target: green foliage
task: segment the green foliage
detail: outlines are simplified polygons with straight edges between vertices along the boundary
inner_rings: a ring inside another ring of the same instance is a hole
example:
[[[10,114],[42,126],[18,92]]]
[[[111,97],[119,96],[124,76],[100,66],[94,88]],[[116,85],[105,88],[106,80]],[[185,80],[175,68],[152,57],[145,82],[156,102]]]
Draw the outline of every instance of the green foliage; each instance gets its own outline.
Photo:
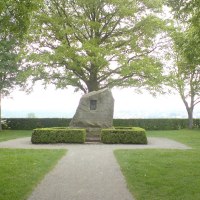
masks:
[[[66,150],[41,150],[25,149],[27,150],[19,149],[0,149],[0,190],[0,200],[23,200],[28,199],[29,196],[34,189],[49,171],[53,169],[53,168],[61,157],[66,154]]]
[[[27,77],[23,76],[22,73],[24,70],[22,65],[20,66],[22,59],[20,56],[22,47],[24,46],[23,42],[30,24],[30,20],[33,12],[37,10],[40,5],[41,0],[25,0],[27,1],[21,0],[5,0],[7,1],[0,0],[0,121],[1,123],[1,100],[2,96],[9,95],[14,88],[19,85],[21,86],[25,86],[25,81]],[[0,132],[2,128],[0,123]]]
[[[13,0],[1,1],[0,2],[0,61],[0,93],[6,95],[10,93],[12,88],[16,86],[18,82],[17,81],[17,77],[18,73],[22,70],[19,65],[20,58],[19,60],[20,49],[23,45],[23,40],[26,35],[27,31],[29,27],[32,13],[37,10],[40,0],[26,0],[28,1],[21,0],[17,1]]]
[[[37,128],[54,127],[60,127],[69,126],[71,119],[57,118],[9,118],[5,120],[7,120],[7,123],[11,130],[32,130]]]
[[[7,41],[5,40],[1,40],[0,43],[0,92],[5,95],[10,93],[10,89],[12,89],[16,83],[16,77],[18,72],[17,61],[17,53],[13,51],[16,46],[15,42],[12,40]],[[1,32],[0,34],[1,36]]]
[[[32,135],[31,140],[33,144],[39,144],[59,143],[83,143],[85,142],[86,134],[86,130],[84,129],[79,129],[61,128],[44,128],[40,129],[34,129]]]
[[[175,17],[184,23],[186,23],[193,26],[200,28],[200,20],[199,15],[200,17],[200,12],[199,7],[200,9],[200,4],[199,0],[175,0],[177,1],[171,0],[167,0],[167,4],[172,8],[173,13]]]
[[[42,0],[25,0],[27,1],[21,0],[17,0],[19,1],[13,0],[9,0],[5,1],[1,0],[0,3],[0,22],[1,20],[0,26],[1,34],[6,33],[10,35],[8,36],[14,36],[16,39],[23,38],[26,33],[28,28],[29,28],[30,22],[32,15],[33,11],[37,11],[37,10],[42,2]]]
[[[113,121],[113,125],[116,127],[141,127],[147,130],[175,130],[185,128],[187,127],[187,119],[114,119]],[[199,124],[200,120],[198,119],[197,118],[194,124],[195,127],[199,127]]]
[[[141,128],[136,127],[130,128],[125,127],[127,128],[113,129],[102,129],[101,132],[101,141],[104,143],[113,144],[117,143],[118,144],[147,144],[147,140],[145,132],[145,130]]]
[[[185,35],[186,41],[183,40],[182,42],[184,45],[182,46],[182,50],[189,61],[190,63],[194,63],[199,64],[200,62],[200,11],[200,4],[199,0],[179,0],[175,1],[171,0],[167,0],[169,6],[171,7],[174,18],[179,22],[175,23],[184,29],[182,31]]]
[[[118,127],[141,127],[147,130],[176,130],[186,128],[188,124],[186,119],[113,119],[113,126]],[[31,130],[36,128],[55,127],[68,127],[71,120],[72,119],[58,118],[8,118],[6,119],[8,127],[12,130]],[[193,127],[196,128],[200,128],[200,119],[194,119],[193,123]]]
[[[151,54],[157,45],[155,38],[160,32],[165,32],[165,24],[162,19],[158,18],[157,13],[161,11],[162,4],[162,0],[146,1],[142,0],[138,2],[131,0],[107,0],[103,1],[95,0],[91,1],[81,0],[68,1],[62,0],[56,0],[54,1],[46,1],[39,12],[34,16],[29,41],[29,45],[33,44],[31,50],[28,47],[25,54],[30,65],[30,61],[35,67],[30,66],[29,73],[34,76],[33,81],[41,79],[47,83],[53,83],[59,88],[66,88],[66,86],[71,85],[85,92],[101,89],[106,87],[123,86],[144,86],[149,84],[155,86],[154,80],[151,76],[158,77],[161,73],[161,63]]]
[[[171,36],[173,43],[173,51],[170,58],[173,58],[173,62],[169,68],[168,66],[168,74],[165,80],[167,85],[169,86],[179,94],[184,104],[188,114],[188,122],[189,120],[188,127],[193,129],[193,111],[195,107],[200,101],[200,78],[199,74],[200,70],[200,51],[198,41],[198,39],[200,43],[200,37],[197,36],[195,32],[195,27],[190,26],[188,23],[185,27],[183,23],[177,22],[181,25],[176,25],[175,30],[171,32]]]
[[[3,119],[5,120],[1,119],[1,123],[0,121],[2,128],[3,129],[9,129],[9,127],[7,123],[7,120]]]

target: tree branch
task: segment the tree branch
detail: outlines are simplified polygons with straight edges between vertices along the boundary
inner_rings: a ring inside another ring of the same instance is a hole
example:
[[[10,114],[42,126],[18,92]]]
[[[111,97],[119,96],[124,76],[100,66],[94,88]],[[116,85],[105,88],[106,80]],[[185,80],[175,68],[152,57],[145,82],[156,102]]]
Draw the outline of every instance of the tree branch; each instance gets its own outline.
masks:
[[[110,31],[105,33],[105,34],[101,39],[101,43],[105,42],[105,41],[108,37],[112,35],[118,24],[120,23],[121,19],[119,18],[116,23],[115,23]]]

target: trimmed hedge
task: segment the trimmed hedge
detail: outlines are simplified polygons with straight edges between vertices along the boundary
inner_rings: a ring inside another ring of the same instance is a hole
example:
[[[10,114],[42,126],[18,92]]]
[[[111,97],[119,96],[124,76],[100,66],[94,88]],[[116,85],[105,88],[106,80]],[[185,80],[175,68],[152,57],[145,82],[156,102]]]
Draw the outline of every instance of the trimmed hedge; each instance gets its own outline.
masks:
[[[34,144],[41,144],[60,143],[84,143],[86,138],[86,130],[84,129],[74,129],[66,128],[60,127],[62,128],[58,128],[54,127],[56,128],[46,128],[34,129],[32,134],[31,141]]]
[[[102,129],[101,132],[101,140],[103,143],[110,144],[147,144],[147,139],[146,134],[144,129],[138,127],[128,128],[126,127],[125,129],[119,128],[121,129]]]
[[[72,119],[60,118],[8,118],[4,120],[8,121],[7,122],[8,127],[12,130],[32,130],[37,128],[41,128],[61,127],[68,127],[71,120]]]
[[[176,130],[180,129],[187,128],[188,124],[188,119],[114,119],[113,122],[113,126],[118,127],[141,127],[147,130]],[[12,130],[32,130],[36,128],[53,127],[68,127],[71,120],[72,119],[60,118],[10,118],[4,119],[6,120],[8,127]],[[200,128],[200,119],[194,119],[194,128]]]
[[[116,119],[113,121],[113,125],[116,126],[133,127],[141,127],[145,129],[146,130],[177,130],[185,128],[187,128],[188,124],[188,119]],[[195,122],[194,124],[195,124],[198,126]],[[198,121],[200,121],[199,118]]]

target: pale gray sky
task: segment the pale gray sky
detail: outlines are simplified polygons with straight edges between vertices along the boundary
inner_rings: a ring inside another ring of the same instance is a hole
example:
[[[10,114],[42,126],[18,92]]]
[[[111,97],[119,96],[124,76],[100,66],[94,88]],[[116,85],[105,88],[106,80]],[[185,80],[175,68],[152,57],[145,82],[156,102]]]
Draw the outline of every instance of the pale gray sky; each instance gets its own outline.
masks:
[[[70,87],[64,90],[55,90],[54,86],[48,86],[46,90],[38,83],[34,88],[33,92],[28,95],[23,92],[15,91],[11,94],[12,98],[8,97],[4,98],[2,102],[2,111],[3,117],[26,117],[28,113],[35,113],[36,117],[72,117],[76,110],[80,98],[83,93],[79,92],[74,94],[74,89]],[[135,93],[133,89],[129,88],[130,89],[114,89],[112,90],[115,101],[115,107],[114,118],[132,118],[165,117],[170,117],[172,114],[175,117],[188,117],[184,106],[179,96],[175,95],[160,95],[155,98],[146,92],[143,94],[139,94]],[[195,110],[195,116],[200,117],[200,105]]]

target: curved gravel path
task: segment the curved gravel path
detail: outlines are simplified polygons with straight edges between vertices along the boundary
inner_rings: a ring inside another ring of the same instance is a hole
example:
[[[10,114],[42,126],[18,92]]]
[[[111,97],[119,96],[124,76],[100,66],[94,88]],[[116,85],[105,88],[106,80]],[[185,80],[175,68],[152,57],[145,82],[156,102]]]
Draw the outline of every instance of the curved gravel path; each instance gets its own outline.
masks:
[[[68,149],[67,155],[62,158],[51,172],[47,174],[41,182],[35,189],[28,200],[132,200],[134,199],[128,190],[125,180],[115,159],[113,153],[113,149],[139,149],[154,148],[177,149],[190,149],[188,146],[165,138],[148,138],[148,145],[109,145],[97,143],[77,144],[32,145],[29,138],[19,138],[21,139],[12,140],[0,143],[0,148],[10,148],[53,149],[57,149],[64,148]]]

